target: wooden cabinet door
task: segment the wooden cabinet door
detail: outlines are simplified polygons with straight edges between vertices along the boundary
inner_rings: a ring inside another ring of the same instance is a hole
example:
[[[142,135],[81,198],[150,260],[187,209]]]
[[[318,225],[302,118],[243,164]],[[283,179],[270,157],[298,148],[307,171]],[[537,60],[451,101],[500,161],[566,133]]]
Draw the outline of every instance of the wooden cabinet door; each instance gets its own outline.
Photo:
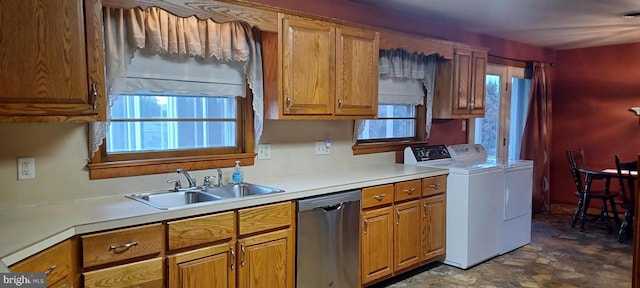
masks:
[[[473,77],[471,81],[472,89],[470,96],[471,102],[472,104],[470,108],[471,114],[478,117],[484,117],[485,113],[485,103],[486,77],[487,55],[485,52],[474,51],[472,54],[472,68],[473,70],[472,75]]]
[[[472,72],[472,56],[470,50],[457,49],[454,54],[453,95],[453,102],[452,113],[463,115],[470,113],[472,103],[470,97],[472,90],[471,86],[472,82],[471,74]]]
[[[295,264],[293,232],[291,228],[280,230],[238,240],[238,251],[237,255],[238,271],[238,287],[243,288],[247,287],[254,288],[268,288],[277,287],[294,288],[294,282]]]
[[[17,263],[10,267],[11,272],[42,272],[46,273],[47,287],[73,287],[73,280],[79,278],[76,276],[78,265],[74,259],[76,255],[75,251],[77,248],[75,239],[69,239]]]
[[[104,64],[102,32],[102,15],[100,1],[94,0],[31,0],[17,1],[0,1],[0,63],[4,71],[0,75],[0,121],[50,121],[54,122],[103,120],[105,116],[104,96]]]
[[[152,288],[165,287],[164,280],[164,268],[162,256],[157,258],[120,265],[93,271],[83,273],[85,288],[109,288],[113,287],[124,288]]]
[[[392,206],[388,206],[380,208],[361,212],[361,223],[362,227],[361,238],[361,282],[363,285],[373,281],[392,274],[393,270],[393,228],[394,223]]]
[[[281,22],[281,27],[282,46],[279,50],[282,63],[281,67],[282,83],[282,115],[331,115],[334,109],[335,81],[334,69],[335,63],[335,25],[330,23],[308,19],[304,19],[292,17],[284,17]]]
[[[374,31],[342,26],[338,26],[336,30],[337,39],[336,42],[336,74],[335,115],[344,115],[367,116],[376,117],[378,106],[378,51],[379,33]]]
[[[235,241],[219,245],[207,247],[181,253],[167,257],[168,275],[168,283],[169,287],[182,288],[235,288],[236,281],[235,274],[236,270],[235,247]]]
[[[422,242],[422,246],[421,261],[434,259],[445,254],[446,234],[446,198],[444,194],[440,195],[432,196],[422,200],[422,222],[421,226]]]
[[[399,271],[413,266],[419,263],[420,257],[420,247],[421,242],[419,220],[420,222],[420,200],[415,200],[406,203],[396,204],[394,208],[394,219],[395,223],[394,236],[394,271]]]

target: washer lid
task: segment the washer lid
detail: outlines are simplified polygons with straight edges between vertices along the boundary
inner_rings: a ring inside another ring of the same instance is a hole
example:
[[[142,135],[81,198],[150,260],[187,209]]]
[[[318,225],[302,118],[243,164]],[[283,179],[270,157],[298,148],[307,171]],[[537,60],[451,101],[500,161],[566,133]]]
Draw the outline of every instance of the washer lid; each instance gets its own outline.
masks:
[[[450,173],[465,174],[471,174],[487,172],[494,171],[501,171],[503,166],[479,161],[453,161],[446,163],[425,163],[420,166],[427,166],[432,167],[449,169]]]

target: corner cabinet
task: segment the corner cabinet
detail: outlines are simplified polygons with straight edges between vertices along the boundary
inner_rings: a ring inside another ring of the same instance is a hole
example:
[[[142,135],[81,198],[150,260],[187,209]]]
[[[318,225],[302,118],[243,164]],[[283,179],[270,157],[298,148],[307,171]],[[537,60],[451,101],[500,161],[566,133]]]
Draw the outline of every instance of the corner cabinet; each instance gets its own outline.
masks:
[[[0,2],[0,64],[4,71],[0,75],[0,122],[49,122],[98,121],[106,119],[104,68],[104,57],[102,25],[102,6],[99,0],[9,0]]]
[[[485,79],[487,60],[487,52],[486,50],[463,47],[458,47],[454,49],[453,60],[444,59],[439,61],[436,66],[435,86],[434,90],[433,111],[433,118],[442,118],[446,119],[459,118],[467,118],[484,117],[485,113]]]
[[[378,61],[378,53],[379,32],[341,25],[334,23],[282,14],[279,14],[279,28],[277,40],[270,37],[263,37],[264,59],[265,89],[265,118],[270,119],[356,119],[375,118],[377,113]],[[268,59],[277,48],[277,59]]]

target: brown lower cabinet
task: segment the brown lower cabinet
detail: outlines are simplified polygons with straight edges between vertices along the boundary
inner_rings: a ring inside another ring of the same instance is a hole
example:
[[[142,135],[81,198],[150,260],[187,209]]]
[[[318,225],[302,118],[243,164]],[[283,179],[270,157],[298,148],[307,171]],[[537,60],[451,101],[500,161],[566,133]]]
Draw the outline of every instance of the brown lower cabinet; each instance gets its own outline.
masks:
[[[48,287],[78,287],[97,288],[120,287],[200,287],[249,288],[295,287],[295,202],[283,202],[217,213],[75,236],[11,266],[11,272],[46,272]],[[446,175],[365,188],[362,193],[360,263],[360,286],[366,286],[430,262],[443,259],[445,251]]]
[[[156,257],[156,258],[124,264],[83,273],[84,283],[84,287],[88,288],[111,287],[127,288],[131,287],[150,288],[163,287],[164,283],[163,257]]]
[[[221,244],[197,249],[172,255],[167,257],[168,275],[168,287],[236,287],[235,268],[235,242]]]
[[[57,288],[68,287],[73,287],[79,285],[79,278],[77,274],[77,268],[79,265],[77,259],[77,239],[73,238],[57,244],[45,250],[19,262],[9,267],[11,272],[42,272],[46,274],[47,287]]]
[[[293,232],[295,228],[295,204],[289,201],[200,216],[91,234],[81,236],[83,249],[83,286],[92,288],[106,287],[154,287],[245,288],[294,287],[295,263],[295,238]]]
[[[360,286],[368,286],[388,278],[405,272],[422,265],[438,260],[442,260],[445,254],[446,196],[446,175],[438,176],[386,185],[364,188],[362,192],[361,219]]]

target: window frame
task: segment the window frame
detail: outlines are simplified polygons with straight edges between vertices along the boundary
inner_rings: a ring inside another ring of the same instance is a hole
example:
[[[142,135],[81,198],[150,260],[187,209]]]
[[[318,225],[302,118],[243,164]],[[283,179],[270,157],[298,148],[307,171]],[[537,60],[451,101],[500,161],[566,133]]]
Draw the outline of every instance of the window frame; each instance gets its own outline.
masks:
[[[360,155],[377,153],[399,151],[403,151],[405,147],[413,145],[427,144],[426,133],[426,109],[424,104],[415,106],[416,124],[415,130],[417,134],[413,137],[399,138],[369,139],[365,140],[356,140],[355,144],[352,147],[353,155]],[[358,137],[356,136],[354,130],[354,137]],[[354,129],[356,129],[354,121]]]
[[[238,121],[238,131],[236,140],[239,145],[235,148],[212,148],[131,153],[114,153],[110,155],[106,152],[105,140],[87,165],[90,180],[134,176],[148,175],[174,172],[178,168],[189,170],[197,170],[233,167],[236,160],[240,160],[243,166],[249,166],[254,165],[255,154],[254,149],[255,145],[253,124],[254,120],[252,101],[253,97],[251,90],[247,87],[246,97],[237,97]]]

